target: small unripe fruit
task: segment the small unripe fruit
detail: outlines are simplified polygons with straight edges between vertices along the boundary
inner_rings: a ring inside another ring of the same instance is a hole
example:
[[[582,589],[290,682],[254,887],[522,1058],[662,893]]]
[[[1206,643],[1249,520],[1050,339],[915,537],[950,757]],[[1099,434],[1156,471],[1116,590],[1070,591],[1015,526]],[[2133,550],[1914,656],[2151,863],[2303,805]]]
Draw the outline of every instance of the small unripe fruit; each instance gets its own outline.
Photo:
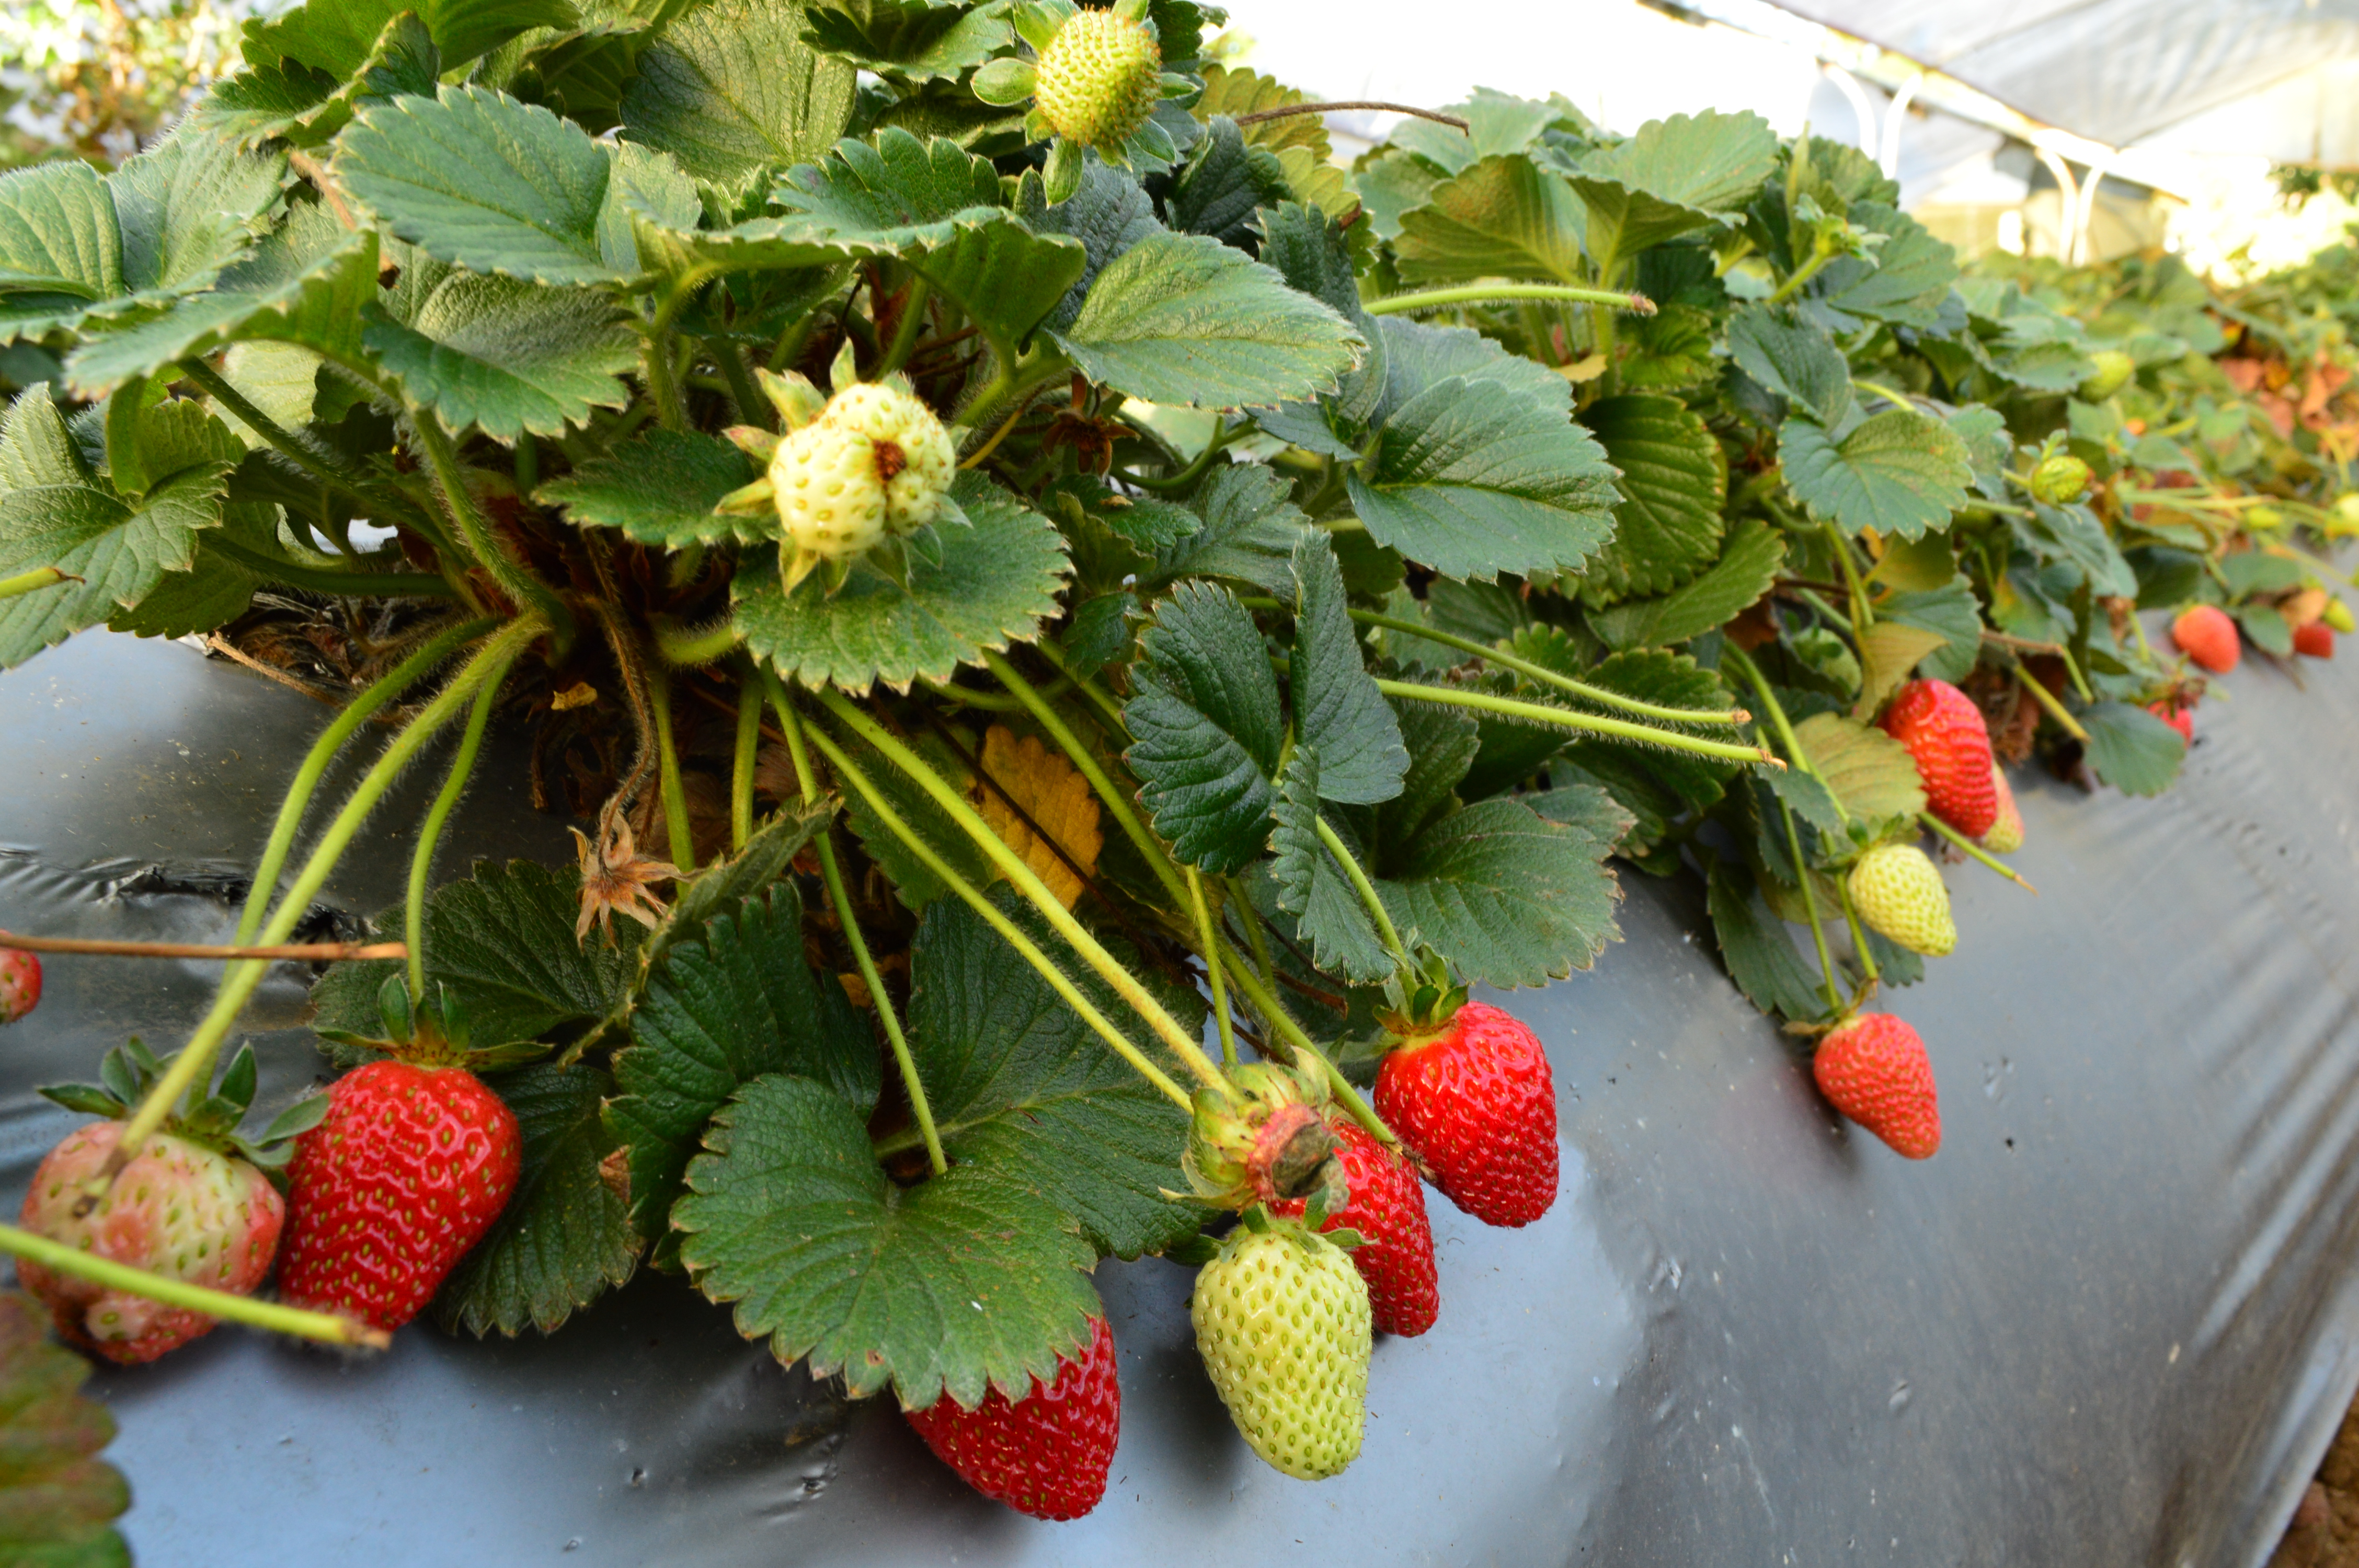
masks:
[[[37,1006],[42,991],[42,968],[37,954],[21,949],[0,947],[0,1024],[15,1023],[31,1012]]]
[[[2346,602],[2336,597],[2330,597],[2321,614],[2322,622],[2339,634],[2349,634],[2359,628],[2359,622],[2355,622],[2353,612]]]
[[[2112,396],[2136,374],[2136,362],[2129,354],[2117,350],[2101,350],[2090,355],[2096,370],[2079,386],[2078,393],[2082,399],[2092,402],[2099,402]]]
[[[1905,948],[1928,957],[1944,957],[1955,948],[1957,934],[1940,872],[1922,850],[1910,844],[1891,843],[1871,849],[1855,863],[1847,883],[1861,919],[1875,931]]]
[[[1082,9],[1066,20],[1039,56],[1036,71],[1035,103],[1057,135],[1103,151],[1116,150],[1146,124],[1159,100],[1160,49],[1156,39],[1142,24],[1107,10]]]
[[[769,470],[785,539],[791,551],[830,560],[856,556],[874,546],[885,536],[886,507],[886,483],[878,477],[876,457],[872,444],[856,432],[821,421],[788,435],[779,444]]]
[[[2088,464],[2067,453],[2059,453],[2043,460],[2033,471],[2029,488],[2036,500],[2053,505],[2065,505],[2078,500],[2087,490],[2092,476]]]
[[[947,432],[930,408],[911,394],[890,384],[862,383],[849,386],[830,400],[821,422],[853,433],[871,443],[875,472],[884,486],[886,531],[898,535],[935,522],[955,473],[955,451]]]

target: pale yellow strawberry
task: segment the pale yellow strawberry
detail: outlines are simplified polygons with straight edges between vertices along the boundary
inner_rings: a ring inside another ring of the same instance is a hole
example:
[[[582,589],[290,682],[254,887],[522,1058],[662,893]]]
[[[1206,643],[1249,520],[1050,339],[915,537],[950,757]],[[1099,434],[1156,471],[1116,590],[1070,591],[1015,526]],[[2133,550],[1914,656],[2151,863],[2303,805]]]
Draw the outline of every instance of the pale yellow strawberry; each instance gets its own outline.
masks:
[[[1256,1454],[1286,1475],[1314,1481],[1339,1474],[1358,1455],[1363,1439],[1365,1387],[1372,1346],[1371,1312],[1366,1285],[1345,1251],[1290,1220],[1273,1220],[1261,1229],[1249,1223],[1231,1233],[1215,1260],[1200,1270],[1190,1308],[1200,1355],[1240,1432]]]
[[[1998,806],[1998,816],[1981,839],[1982,846],[1995,853],[2008,854],[2021,848],[2025,838],[2024,824],[2010,786],[2002,769],[1995,762],[1992,768],[1993,782]]]
[[[1861,918],[1874,930],[1905,948],[1929,957],[1945,956],[1954,949],[1957,935],[1944,885],[1938,869],[1920,849],[1909,844],[1885,844],[1871,849],[1860,859],[1850,874],[1848,887]]]

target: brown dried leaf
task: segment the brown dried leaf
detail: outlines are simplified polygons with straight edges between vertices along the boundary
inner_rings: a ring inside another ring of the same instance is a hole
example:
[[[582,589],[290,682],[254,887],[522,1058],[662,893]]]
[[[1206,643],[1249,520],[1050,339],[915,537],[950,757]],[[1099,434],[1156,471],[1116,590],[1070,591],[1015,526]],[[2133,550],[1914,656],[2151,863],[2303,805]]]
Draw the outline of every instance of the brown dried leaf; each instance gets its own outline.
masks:
[[[995,834],[1022,858],[1067,909],[1073,907],[1083,889],[1083,876],[1093,874],[1103,842],[1099,806],[1085,778],[1061,755],[1051,752],[1035,736],[1017,737],[1004,726],[994,725],[984,737],[980,762],[995,790],[977,782],[973,797],[981,815]]]

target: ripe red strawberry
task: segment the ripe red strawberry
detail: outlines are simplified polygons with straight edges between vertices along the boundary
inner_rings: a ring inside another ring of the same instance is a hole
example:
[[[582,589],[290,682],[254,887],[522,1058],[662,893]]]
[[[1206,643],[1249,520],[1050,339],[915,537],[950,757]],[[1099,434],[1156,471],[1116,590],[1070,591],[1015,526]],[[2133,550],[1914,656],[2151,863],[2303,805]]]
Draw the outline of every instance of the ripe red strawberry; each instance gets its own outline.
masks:
[[[1351,1252],[1352,1260],[1368,1288],[1374,1329],[1407,1337],[1421,1335],[1432,1326],[1439,1311],[1438,1280],[1430,1227],[1419,1179],[1406,1155],[1388,1149],[1347,1118],[1331,1123],[1349,1189],[1349,1202],[1331,1213],[1321,1230],[1354,1229],[1364,1243]],[[1305,1199],[1273,1204],[1273,1211],[1288,1217],[1300,1217],[1306,1206]]]
[[[2333,631],[2321,621],[2310,622],[2292,629],[2292,643],[2297,654],[2321,659],[2330,659],[2333,656],[2334,636]]]
[[[2163,720],[2180,734],[2183,743],[2192,746],[2193,731],[2192,708],[2176,703],[2167,698],[2147,704],[2148,710]]]
[[[32,952],[13,948],[0,948],[0,1025],[16,1022],[31,1012],[38,1002],[42,989],[42,968],[38,956]]]
[[[296,1304],[348,1314],[386,1331],[399,1328],[424,1307],[449,1271],[499,1217],[519,1178],[521,1144],[517,1120],[499,1098],[468,1070],[383,1060],[360,1067],[334,1084],[323,1119],[298,1141],[289,1168],[291,1217],[280,1273],[281,1294]]]
[[[174,1135],[151,1136],[90,1216],[73,1217],[83,1184],[97,1175],[120,1140],[121,1120],[84,1123],[43,1158],[25,1199],[20,1222],[24,1227],[99,1256],[190,1283],[238,1294],[251,1293],[267,1273],[280,1237],[285,1206],[268,1178],[252,1163]],[[27,1260],[17,1262],[18,1280],[49,1306],[63,1338],[115,1362],[127,1365],[148,1362],[217,1326],[212,1316],[51,1271]]]
[[[1935,1082],[1923,1042],[1912,1026],[1892,1015],[1869,1013],[1854,1017],[1828,1034],[1819,1045],[1813,1062],[1813,1076],[1823,1095],[1843,1115],[1877,1136],[1897,1152],[1908,1159],[1930,1159],[1940,1148],[1940,1130]]]
[[[1103,1497],[1119,1434],[1120,1395],[1114,1343],[1106,1321],[1092,1317],[1090,1342],[1078,1361],[1061,1357],[1054,1379],[1045,1385],[1036,1376],[1027,1397],[1012,1403],[995,1388],[973,1411],[963,1410],[947,1393],[929,1409],[904,1412],[908,1422],[939,1457],[982,1494],[1035,1518],[1056,1520],[1074,1519],[1092,1511]]]
[[[2234,621],[2217,606],[2198,604],[2182,611],[2173,622],[2169,632],[2175,645],[2203,669],[2219,675],[2234,670],[2242,654],[2238,632]]]
[[[1917,763],[1931,813],[1968,838],[1980,838],[1998,817],[1998,806],[1992,781],[1993,752],[1985,721],[1977,705],[1954,685],[1938,679],[1917,679],[1902,687],[1881,719],[1882,728],[1908,749]]]
[[[1416,1154],[1440,1189],[1467,1214],[1494,1226],[1520,1227],[1541,1217],[1554,1202],[1558,1184],[1557,1111],[1550,1070],[1538,1039],[1518,1019],[1488,1004],[1466,1001],[1438,1031],[1407,1036],[1383,1061],[1374,1092],[1377,1111]]]

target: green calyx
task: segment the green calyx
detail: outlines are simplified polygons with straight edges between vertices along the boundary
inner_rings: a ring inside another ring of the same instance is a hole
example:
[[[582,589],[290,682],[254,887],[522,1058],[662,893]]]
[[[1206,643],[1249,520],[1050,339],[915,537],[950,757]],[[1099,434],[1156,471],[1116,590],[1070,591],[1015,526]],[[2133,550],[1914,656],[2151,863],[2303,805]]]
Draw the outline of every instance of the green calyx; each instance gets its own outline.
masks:
[[[1334,1137],[1323,1116],[1329,1095],[1321,1076],[1268,1063],[1254,1063],[1235,1069],[1233,1077],[1244,1098],[1234,1101],[1207,1087],[1197,1093],[1182,1165],[1198,1197],[1216,1206],[1235,1209],[1297,1199],[1310,1199],[1323,1212],[1345,1202]]]
[[[239,1156],[269,1172],[284,1166],[292,1152],[293,1141],[320,1121],[327,1108],[325,1096],[307,1096],[284,1110],[257,1137],[246,1138],[238,1130],[251,1105],[259,1077],[251,1044],[243,1044],[210,1091],[194,1083],[158,1130],[216,1152]],[[40,1087],[38,1093],[70,1110],[113,1119],[125,1119],[148,1094],[179,1053],[158,1058],[136,1035],[106,1054],[101,1064],[99,1085],[72,1084]]]
[[[405,976],[389,975],[378,990],[377,1002],[383,1035],[374,1037],[324,1027],[315,1031],[324,1041],[381,1054],[422,1068],[458,1067],[482,1071],[520,1065],[546,1054],[550,1047],[532,1041],[477,1050],[471,1045],[469,1016],[462,998],[444,982],[436,981],[423,1001],[413,1001]]]
[[[1468,988],[1454,979],[1446,961],[1430,947],[1419,948],[1417,969],[1395,974],[1384,982],[1386,1007],[1378,1021],[1401,1044],[1443,1032],[1468,997]]]

